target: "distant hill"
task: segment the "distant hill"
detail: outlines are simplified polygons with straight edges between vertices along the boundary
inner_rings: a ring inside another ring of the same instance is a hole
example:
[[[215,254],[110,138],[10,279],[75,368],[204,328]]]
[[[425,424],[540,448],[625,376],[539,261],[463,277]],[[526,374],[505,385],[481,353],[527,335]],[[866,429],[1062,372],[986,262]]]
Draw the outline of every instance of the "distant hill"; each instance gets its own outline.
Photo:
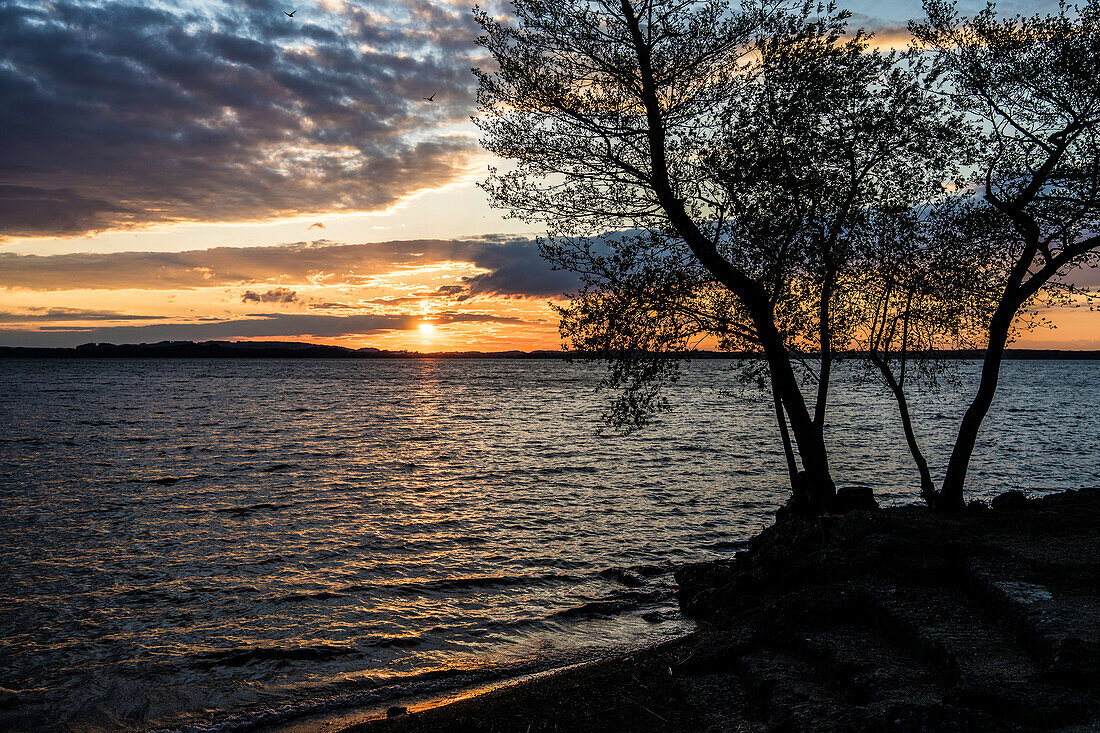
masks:
[[[0,358],[329,358],[352,359],[386,358],[517,359],[544,359],[583,358],[583,354],[554,350],[482,352],[478,351],[442,352],[392,351],[368,347],[359,349],[294,342],[266,341],[208,341],[202,342],[180,341],[164,341],[156,343],[129,344],[91,343],[71,348],[10,347],[0,346]],[[1048,359],[1093,360],[1100,359],[1100,351],[1082,351],[1019,349],[1008,349],[1005,359],[1027,360]],[[691,359],[731,359],[750,358],[756,355],[737,352],[700,351],[691,354]],[[946,358],[981,359],[982,351],[946,351],[936,354]]]
[[[563,352],[550,350],[527,352],[520,351],[488,352],[471,351],[457,352],[430,352],[391,351],[368,347],[359,349],[295,342],[265,341],[206,341],[202,342],[180,341],[164,341],[155,343],[130,344],[90,343],[71,348],[9,347],[0,346],[0,358],[273,358],[330,358],[353,359],[376,358],[514,358],[559,359],[568,355]]]

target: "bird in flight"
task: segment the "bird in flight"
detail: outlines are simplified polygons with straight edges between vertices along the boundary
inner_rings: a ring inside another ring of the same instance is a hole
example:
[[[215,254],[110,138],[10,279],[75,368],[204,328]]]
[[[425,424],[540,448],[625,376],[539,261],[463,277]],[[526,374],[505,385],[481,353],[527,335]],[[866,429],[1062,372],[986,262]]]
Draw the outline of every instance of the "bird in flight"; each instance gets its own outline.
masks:
[[[434,102],[434,98],[436,95],[436,93],[434,93],[429,97],[423,97],[424,100],[430,102]]]
[[[292,17],[295,15],[293,14],[297,12],[297,8],[295,10],[290,12],[284,11],[283,11],[288,17]]]
[[[316,222],[307,227],[307,231],[317,228],[323,230],[327,229],[326,228],[325,224],[321,222]]]

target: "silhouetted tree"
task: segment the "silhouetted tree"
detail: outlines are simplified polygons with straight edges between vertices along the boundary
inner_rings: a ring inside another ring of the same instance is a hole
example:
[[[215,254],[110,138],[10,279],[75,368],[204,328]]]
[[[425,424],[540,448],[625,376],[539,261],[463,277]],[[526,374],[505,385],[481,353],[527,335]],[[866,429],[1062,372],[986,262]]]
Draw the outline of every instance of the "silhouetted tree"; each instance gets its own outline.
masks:
[[[493,202],[525,220],[547,224],[550,235],[543,252],[555,265],[580,273],[586,286],[562,313],[562,333],[575,345],[612,361],[612,382],[624,389],[611,418],[634,423],[662,404],[661,387],[676,376],[675,358],[709,336],[724,348],[748,348],[763,354],[782,431],[789,426],[815,508],[823,508],[834,492],[823,435],[831,368],[836,346],[850,341],[858,326],[838,290],[854,261],[852,233],[863,226],[869,204],[902,208],[942,195],[941,181],[952,178],[962,121],[944,115],[941,100],[926,92],[919,66],[904,63],[901,55],[873,52],[864,33],[845,38],[847,14],[811,4],[789,8],[750,3],[733,13],[721,2],[516,0],[514,23],[477,14],[498,70],[478,73],[480,125],[485,148],[515,162],[512,170],[494,171],[485,186]],[[812,410],[800,386],[799,365],[816,386]],[[625,229],[635,232],[597,242],[596,235]]]
[[[860,344],[869,364],[897,401],[906,443],[918,469],[922,499],[933,505],[938,495],[927,462],[917,440],[908,403],[908,392],[911,387],[935,387],[943,378],[956,382],[955,359],[941,357],[944,349],[972,349],[980,347],[999,292],[996,277],[1001,271],[1003,249],[969,194],[947,197],[934,208],[868,212],[869,223],[857,241],[859,262],[849,298],[859,303],[865,311],[860,320],[864,327]]]
[[[928,0],[925,5],[927,21],[909,25],[915,37],[935,54],[935,73],[943,79],[942,89],[967,116],[983,124],[982,149],[975,181],[986,204],[1012,228],[1013,235],[1003,239],[1008,265],[1001,271],[999,298],[988,324],[988,338],[979,387],[961,423],[937,504],[948,511],[962,509],[964,481],[980,426],[994,398],[1004,349],[1011,337],[1014,320],[1043,289],[1071,289],[1063,280],[1072,267],[1097,263],[1100,173],[1100,1],[1092,0],[1080,6],[1061,5],[1057,14],[999,18],[992,5],[973,18],[958,17],[951,2]]]

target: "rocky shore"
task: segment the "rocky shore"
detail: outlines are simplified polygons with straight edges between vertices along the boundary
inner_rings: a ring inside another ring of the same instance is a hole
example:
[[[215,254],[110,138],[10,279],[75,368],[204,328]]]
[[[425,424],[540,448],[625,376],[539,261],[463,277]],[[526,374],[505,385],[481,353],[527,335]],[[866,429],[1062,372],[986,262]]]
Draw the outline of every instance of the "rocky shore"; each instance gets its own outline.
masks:
[[[1020,493],[1003,494],[989,504],[973,504],[961,517],[940,517],[917,505],[807,519],[786,517],[753,539],[748,549],[725,561],[685,566],[677,573],[681,607],[700,624],[696,633],[642,652],[575,668],[450,704],[352,725],[344,733],[447,731],[964,731],[1100,731],[1100,489],[1060,493],[1029,500]]]

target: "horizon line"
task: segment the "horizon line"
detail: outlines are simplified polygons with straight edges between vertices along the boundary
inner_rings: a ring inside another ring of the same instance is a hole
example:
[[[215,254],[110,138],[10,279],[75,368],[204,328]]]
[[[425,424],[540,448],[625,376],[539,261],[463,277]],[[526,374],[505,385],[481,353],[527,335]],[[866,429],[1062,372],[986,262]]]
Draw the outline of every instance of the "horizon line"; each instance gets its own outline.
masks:
[[[517,349],[493,351],[468,350],[460,351],[428,351],[396,350],[367,347],[356,348],[296,341],[232,341],[212,340],[199,342],[184,340],[123,344],[91,342],[73,347],[53,347],[0,345],[0,358],[126,358],[456,358],[523,358],[597,360],[608,359],[606,355],[562,349],[537,349],[528,351]],[[1007,348],[1004,353],[1004,359],[1100,359],[1100,349],[1063,349]],[[664,356],[685,359],[751,359],[764,357],[760,352],[740,351],[691,350],[675,352],[664,352]],[[939,349],[907,356],[913,359],[972,359],[984,357],[985,349]],[[834,360],[864,358],[867,351],[851,350],[834,353]],[[819,352],[792,352],[791,356],[816,357]]]

